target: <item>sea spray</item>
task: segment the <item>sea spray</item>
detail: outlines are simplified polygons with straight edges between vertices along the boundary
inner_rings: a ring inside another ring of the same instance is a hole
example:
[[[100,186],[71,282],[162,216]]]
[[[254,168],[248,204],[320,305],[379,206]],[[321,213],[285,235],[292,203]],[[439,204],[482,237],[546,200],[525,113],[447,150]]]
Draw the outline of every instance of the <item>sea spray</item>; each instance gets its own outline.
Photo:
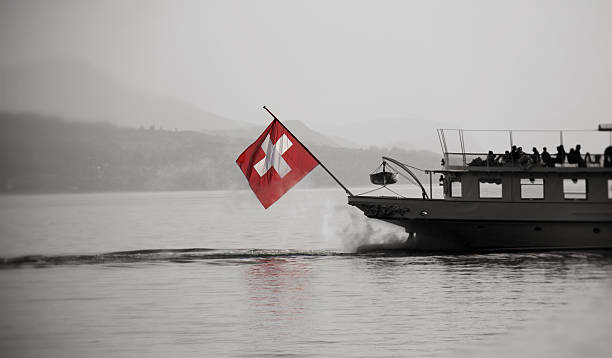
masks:
[[[362,212],[355,208],[344,205],[333,205],[329,201],[325,207],[325,212],[323,216],[322,229],[322,233],[328,244],[333,243],[339,244],[346,252],[364,252],[380,250],[400,248],[405,247],[410,237],[403,228],[392,224],[377,220],[367,218]]]

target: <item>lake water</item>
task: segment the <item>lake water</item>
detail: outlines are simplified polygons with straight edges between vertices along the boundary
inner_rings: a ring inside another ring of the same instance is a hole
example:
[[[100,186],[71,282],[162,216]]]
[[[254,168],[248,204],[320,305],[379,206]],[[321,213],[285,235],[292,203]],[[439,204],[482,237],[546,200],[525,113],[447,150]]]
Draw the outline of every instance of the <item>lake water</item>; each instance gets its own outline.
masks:
[[[408,356],[457,357],[576,356],[607,357],[612,349],[612,251],[576,251],[474,255],[353,254],[359,244],[391,242],[405,237],[401,229],[364,218],[359,211],[346,205],[346,198],[339,189],[292,190],[268,210],[263,209],[250,191],[210,192],[136,193],[0,196],[0,356],[39,357],[194,357],[332,357],[403,357]]]

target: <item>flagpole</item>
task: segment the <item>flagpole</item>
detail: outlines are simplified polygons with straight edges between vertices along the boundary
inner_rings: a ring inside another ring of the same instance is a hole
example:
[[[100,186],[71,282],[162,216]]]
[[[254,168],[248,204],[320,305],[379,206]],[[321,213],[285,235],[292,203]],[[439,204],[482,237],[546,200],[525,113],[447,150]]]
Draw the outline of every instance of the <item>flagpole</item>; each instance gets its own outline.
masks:
[[[291,131],[283,125],[289,134],[291,134],[294,139],[308,152],[325,171],[337,182],[337,184],[341,186],[348,195],[353,196],[353,195],[350,190],[343,185],[331,172],[330,170],[326,168],[324,164],[304,145],[303,145],[297,137],[291,133]],[[275,120],[280,122],[280,121],[266,106],[262,106],[274,119]]]

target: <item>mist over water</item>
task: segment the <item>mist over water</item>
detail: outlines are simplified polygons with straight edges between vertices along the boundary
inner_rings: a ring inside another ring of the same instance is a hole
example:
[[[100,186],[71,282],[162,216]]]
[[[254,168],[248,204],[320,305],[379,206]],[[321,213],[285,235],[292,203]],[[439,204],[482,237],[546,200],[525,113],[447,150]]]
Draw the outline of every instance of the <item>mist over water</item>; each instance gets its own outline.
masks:
[[[343,251],[350,252],[363,252],[401,247],[409,238],[409,234],[402,228],[389,223],[369,219],[363,215],[363,213],[355,208],[344,205],[337,205],[333,207],[326,205],[326,212],[323,218],[323,234],[329,241],[341,243]]]

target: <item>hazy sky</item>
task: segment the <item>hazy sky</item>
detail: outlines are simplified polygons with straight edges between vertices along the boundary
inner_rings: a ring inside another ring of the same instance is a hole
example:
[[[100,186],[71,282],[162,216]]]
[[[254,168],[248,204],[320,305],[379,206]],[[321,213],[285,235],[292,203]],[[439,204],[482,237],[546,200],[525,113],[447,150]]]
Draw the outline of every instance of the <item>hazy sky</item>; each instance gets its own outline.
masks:
[[[425,120],[423,126],[435,129],[440,122],[448,126],[475,128],[591,128],[601,122],[612,122],[612,1],[354,1],[159,1],[97,0],[51,1],[1,0],[0,5],[0,65],[57,57],[77,57],[92,63],[130,86],[176,97],[189,101],[208,111],[231,118],[261,124],[269,119],[260,107],[266,104],[283,118],[301,120],[319,130],[360,121],[395,119],[413,123]]]

